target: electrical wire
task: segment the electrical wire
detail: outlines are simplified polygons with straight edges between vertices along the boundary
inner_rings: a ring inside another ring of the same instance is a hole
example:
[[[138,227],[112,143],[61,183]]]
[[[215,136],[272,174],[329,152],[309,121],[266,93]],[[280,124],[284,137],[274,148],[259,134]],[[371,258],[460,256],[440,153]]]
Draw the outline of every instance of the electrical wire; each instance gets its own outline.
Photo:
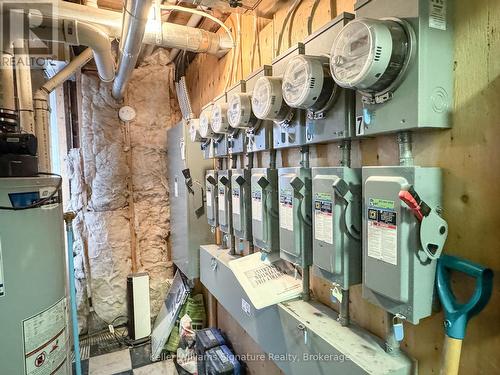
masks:
[[[315,13],[321,0],[315,0],[315,1],[312,6],[310,16],[309,14],[307,25],[308,34],[309,36],[312,32],[312,24],[314,19]]]
[[[302,1],[303,0],[295,0],[295,2],[291,5],[283,22],[282,27],[279,34],[278,39],[277,53],[276,53],[278,56],[281,50],[281,47],[283,36],[286,26],[288,23],[292,14],[292,13],[296,12],[294,10],[299,6]]]
[[[55,189],[49,196],[27,206],[22,207],[18,207],[0,206],[0,210],[20,211],[23,210],[39,208],[51,200],[57,194],[58,194],[61,188],[62,184],[62,176],[58,174],[45,172],[39,172],[38,175],[41,175],[54,176],[59,178],[58,183],[55,187]]]
[[[292,29],[293,21],[299,6],[301,2],[300,0],[299,2],[292,10],[290,14],[290,18],[289,21],[290,25],[288,29],[288,46],[290,47],[292,43],[291,38],[292,40]]]

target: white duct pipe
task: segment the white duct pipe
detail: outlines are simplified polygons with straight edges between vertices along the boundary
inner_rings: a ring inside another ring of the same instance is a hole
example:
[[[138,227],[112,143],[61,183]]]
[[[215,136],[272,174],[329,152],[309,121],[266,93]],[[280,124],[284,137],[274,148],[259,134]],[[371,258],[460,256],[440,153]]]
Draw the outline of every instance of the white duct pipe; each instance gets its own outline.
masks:
[[[120,47],[118,67],[118,72],[113,85],[112,95],[116,100],[121,100],[124,95],[125,88],[131,78],[132,74],[137,62],[140,52],[148,19],[148,15],[152,4],[152,0],[126,0],[123,16],[123,25],[122,34],[120,40]]]
[[[23,44],[20,48],[22,52],[16,55],[16,78],[18,102],[18,106],[20,125],[21,131],[33,134],[35,133],[35,129],[33,107],[33,98],[31,74],[29,52],[27,42],[23,41]]]
[[[65,81],[92,59],[93,55],[92,49],[88,48],[77,56],[66,66],[48,81],[34,94],[33,99],[35,114],[35,134],[38,140],[38,146],[39,168],[40,172],[50,172],[51,167],[50,150],[49,106],[48,99],[49,94],[58,86]]]
[[[13,55],[11,51],[2,51],[0,54],[1,63],[0,72],[0,130],[3,128],[9,130],[17,130],[18,124],[18,113],[16,109],[14,73],[13,68]]]
[[[201,15],[194,14],[193,13],[186,24],[186,26],[191,27],[197,27],[203,18]],[[170,52],[170,60],[173,62],[181,50],[177,48],[173,48]]]

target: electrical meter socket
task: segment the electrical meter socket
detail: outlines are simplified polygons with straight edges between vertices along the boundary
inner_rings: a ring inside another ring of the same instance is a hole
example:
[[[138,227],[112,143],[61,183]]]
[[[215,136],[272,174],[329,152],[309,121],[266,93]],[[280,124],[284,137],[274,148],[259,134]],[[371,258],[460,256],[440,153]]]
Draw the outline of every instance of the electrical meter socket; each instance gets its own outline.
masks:
[[[259,78],[264,76],[268,77],[272,75],[272,67],[268,65],[264,66],[250,74],[244,82],[244,90],[238,93],[228,94],[228,118],[231,125],[245,131],[247,140],[246,152],[250,153],[259,151],[270,150],[273,146],[273,122],[269,120],[262,120],[256,117],[252,110],[252,95],[255,85]]]
[[[231,177],[232,212],[233,233],[238,238],[242,240],[251,241],[252,239],[252,225],[251,202],[251,169],[233,169]]]
[[[279,218],[280,257],[285,260],[289,261],[302,267],[306,267],[312,265],[312,236],[311,168],[293,167],[291,168],[278,168]]]
[[[218,179],[217,191],[218,199],[218,217],[219,227],[222,232],[228,234],[232,234],[232,201],[231,182],[231,178],[232,170],[219,170],[217,175]]]
[[[230,155],[244,154],[247,150],[247,138],[246,134],[247,128],[245,125],[246,115],[251,112],[251,108],[249,112],[242,110],[243,106],[238,106],[237,100],[242,98],[245,92],[245,81],[240,81],[226,91],[226,95],[228,102],[226,112],[227,121],[230,126],[230,132],[227,137],[228,147],[228,151]],[[237,111],[239,107],[241,111]]]
[[[279,232],[277,229],[279,225],[278,194],[278,177],[276,169],[264,168],[253,168],[251,172],[251,209],[253,242],[255,246],[266,252],[270,252],[279,251]]]
[[[198,123],[193,123],[193,125],[198,131],[199,135],[202,139],[200,146],[205,160],[215,157],[214,150],[214,140],[217,136],[213,131],[210,124],[211,122],[211,114],[213,103],[209,103],[203,107],[202,107],[199,118]],[[191,139],[196,138],[192,131],[190,131],[191,135]]]
[[[332,75],[339,86],[356,89],[356,134],[360,136],[422,128],[447,128],[451,126],[450,114],[453,106],[453,38],[451,1],[410,0],[406,1],[392,0],[364,0],[355,3],[356,19],[347,24],[336,38],[332,46],[330,65]]]
[[[442,174],[440,168],[408,167],[397,166],[393,167],[362,167],[363,194],[363,297],[393,314],[399,314],[415,325],[423,318],[431,315],[435,288],[435,279],[436,261],[428,256],[422,245],[422,236],[425,232],[423,222],[419,222],[414,213],[400,198],[401,192],[408,191],[411,187],[428,206],[437,212],[442,200]],[[441,244],[441,250],[447,235],[447,226],[445,221],[435,226],[431,238],[432,242]]]
[[[214,228],[218,226],[218,185],[217,170],[207,170],[205,178],[206,201],[207,213],[207,220],[209,225]]]
[[[283,97],[282,84],[283,76],[288,63],[294,57],[304,54],[304,46],[301,42],[296,46],[290,49],[272,61],[272,76],[268,76],[260,77],[255,83],[252,93],[252,110],[256,117],[265,120],[273,121],[273,144],[275,149],[300,146],[305,144],[305,123],[304,110],[290,107],[285,101]]]
[[[315,273],[325,279],[339,285],[344,289],[361,282],[361,169],[344,167],[317,167],[312,169],[313,239],[313,262]]]
[[[306,125],[306,142],[310,144],[334,141],[353,137],[355,133],[355,91],[343,88],[336,84],[331,75],[329,53],[333,42],[340,31],[354,16],[349,13],[343,13],[309,36],[304,40],[305,55],[299,55],[289,60],[284,74],[282,86],[284,99],[290,107],[303,109],[306,113],[305,117]]]
[[[208,121],[213,134],[212,139],[214,157],[218,158],[228,156],[228,149],[227,140],[229,124],[227,122],[227,107],[225,93],[215,98],[214,99],[209,108],[210,112],[207,113]],[[202,126],[203,119],[200,114],[200,126]],[[202,110],[202,115],[206,112]]]

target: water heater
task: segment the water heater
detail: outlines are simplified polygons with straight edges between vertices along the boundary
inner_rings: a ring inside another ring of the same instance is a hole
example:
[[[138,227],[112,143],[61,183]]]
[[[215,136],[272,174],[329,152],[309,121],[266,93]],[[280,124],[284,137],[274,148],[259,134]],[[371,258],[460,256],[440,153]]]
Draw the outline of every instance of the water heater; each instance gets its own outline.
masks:
[[[0,209],[0,374],[70,374],[69,349],[69,337],[66,300],[65,254],[62,206],[58,189],[58,177],[33,177],[31,178],[0,178],[0,206],[10,208],[35,207],[21,210]]]

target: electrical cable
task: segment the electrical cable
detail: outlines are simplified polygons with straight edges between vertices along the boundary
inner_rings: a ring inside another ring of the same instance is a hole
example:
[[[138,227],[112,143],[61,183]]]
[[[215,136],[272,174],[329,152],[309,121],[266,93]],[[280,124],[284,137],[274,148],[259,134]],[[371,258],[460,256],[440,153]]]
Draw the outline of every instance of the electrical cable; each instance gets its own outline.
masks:
[[[282,41],[284,32],[287,24],[288,24],[291,14],[294,13],[294,9],[298,7],[302,0],[296,0],[290,7],[284,20],[278,38],[278,42],[277,51],[276,55],[279,55],[281,48]]]
[[[293,21],[295,17],[296,13],[301,2],[300,0],[299,2],[292,10],[290,14],[289,24],[290,24],[289,28],[288,29],[288,46],[290,47],[292,44],[292,40],[291,42],[292,36],[292,29]]]
[[[22,207],[18,207],[0,206],[0,210],[20,211],[23,210],[39,208],[51,200],[57,194],[58,194],[61,188],[62,184],[62,176],[58,174],[45,172],[39,172],[38,175],[43,175],[59,177],[58,183],[55,187],[55,189],[49,196],[27,206]]]
[[[310,16],[309,14],[307,25],[308,34],[309,36],[312,32],[312,25],[315,13],[321,0],[315,0],[315,1],[312,6]]]

